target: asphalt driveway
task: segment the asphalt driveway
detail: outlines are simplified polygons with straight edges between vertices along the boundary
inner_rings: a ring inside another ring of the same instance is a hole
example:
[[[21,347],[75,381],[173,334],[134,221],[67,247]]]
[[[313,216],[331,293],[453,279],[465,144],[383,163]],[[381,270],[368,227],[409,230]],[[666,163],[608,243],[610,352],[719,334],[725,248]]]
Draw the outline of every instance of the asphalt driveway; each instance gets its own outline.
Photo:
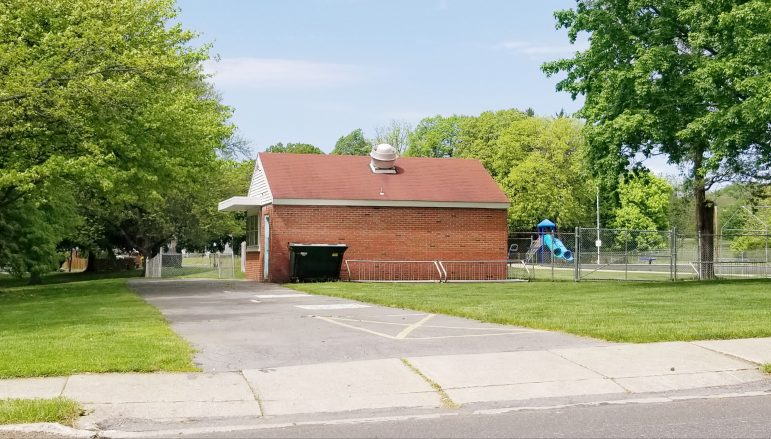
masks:
[[[559,333],[519,327],[489,324],[471,320],[366,304],[345,299],[303,294],[274,284],[234,281],[166,280],[162,281],[134,280],[129,285],[150,303],[159,308],[170,321],[173,328],[198,350],[195,361],[207,372],[253,369],[309,364],[404,357],[502,352],[607,345],[600,341]]]

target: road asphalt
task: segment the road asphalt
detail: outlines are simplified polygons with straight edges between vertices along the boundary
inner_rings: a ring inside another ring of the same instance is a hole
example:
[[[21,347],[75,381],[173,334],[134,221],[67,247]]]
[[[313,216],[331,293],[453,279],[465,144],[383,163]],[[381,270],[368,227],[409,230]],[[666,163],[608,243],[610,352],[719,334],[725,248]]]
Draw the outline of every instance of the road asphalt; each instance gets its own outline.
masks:
[[[204,370],[200,373],[90,374],[65,377],[0,380],[0,398],[43,398],[63,395],[81,402],[91,413],[80,420],[80,427],[120,437],[141,437],[152,433],[217,434],[237,425],[246,433],[251,426],[275,432],[285,425],[325,426],[315,432],[359,436],[365,431],[339,424],[374,423],[380,425],[365,436],[376,436],[384,421],[398,422],[407,430],[436,422],[436,437],[448,436],[455,431],[473,432],[452,424],[473,415],[468,426],[485,433],[483,417],[494,416],[489,436],[506,435],[510,423],[522,418],[534,422],[540,415],[517,415],[528,407],[539,413],[564,410],[577,413],[596,413],[598,422],[614,410],[577,410],[606,404],[630,406],[672,405],[707,397],[754,398],[767,405],[771,387],[769,377],[758,370],[758,363],[771,362],[771,339],[635,344],[614,344],[562,334],[369,305],[348,300],[301,294],[279,286],[242,282],[179,281],[141,282],[131,283],[146,300],[160,308],[175,329],[199,350],[196,360]],[[544,435],[560,435],[577,420],[570,417]]]
[[[399,420],[370,423],[296,426],[267,430],[259,429],[189,435],[194,438],[293,438],[302,437],[335,438],[386,437],[397,438],[558,438],[573,437],[596,438],[660,438],[667,437],[692,438],[771,438],[771,423],[768,418],[771,411],[771,396],[765,396],[724,399],[710,399],[638,405],[606,405],[586,407],[574,407],[524,411],[490,415],[462,415],[425,419]]]

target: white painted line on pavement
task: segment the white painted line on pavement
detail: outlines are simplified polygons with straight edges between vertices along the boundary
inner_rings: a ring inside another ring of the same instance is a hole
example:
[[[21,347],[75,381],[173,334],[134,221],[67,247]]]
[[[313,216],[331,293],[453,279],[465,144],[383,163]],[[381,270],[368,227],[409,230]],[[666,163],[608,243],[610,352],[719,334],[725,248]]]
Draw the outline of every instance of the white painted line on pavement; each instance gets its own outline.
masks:
[[[306,294],[259,294],[254,296],[257,297],[255,298],[262,299],[285,298],[311,297],[313,296]]]
[[[255,303],[262,303],[261,301],[253,299],[251,299],[250,302]]]
[[[297,307],[302,309],[313,310],[327,310],[348,309],[369,308],[369,305],[357,304],[323,304],[319,305],[294,305]]]

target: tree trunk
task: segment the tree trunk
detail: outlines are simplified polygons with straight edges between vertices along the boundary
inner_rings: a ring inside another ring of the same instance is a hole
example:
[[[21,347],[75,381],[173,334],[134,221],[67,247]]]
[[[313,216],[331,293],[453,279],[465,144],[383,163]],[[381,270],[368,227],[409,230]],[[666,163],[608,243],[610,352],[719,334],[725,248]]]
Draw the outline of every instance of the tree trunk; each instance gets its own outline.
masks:
[[[97,271],[96,255],[94,251],[90,250],[88,252],[87,265],[85,270],[83,271],[87,272],[91,272],[92,273]]]
[[[36,270],[34,270],[30,272],[30,276],[28,284],[31,285],[38,285],[42,284],[42,277],[40,272]]]
[[[700,155],[694,162],[693,179],[696,214],[696,219],[698,238],[698,253],[699,279],[709,280],[715,278],[714,261],[714,240],[715,236],[714,221],[714,202],[706,199],[706,188],[704,178],[701,174],[701,165],[702,159]]]

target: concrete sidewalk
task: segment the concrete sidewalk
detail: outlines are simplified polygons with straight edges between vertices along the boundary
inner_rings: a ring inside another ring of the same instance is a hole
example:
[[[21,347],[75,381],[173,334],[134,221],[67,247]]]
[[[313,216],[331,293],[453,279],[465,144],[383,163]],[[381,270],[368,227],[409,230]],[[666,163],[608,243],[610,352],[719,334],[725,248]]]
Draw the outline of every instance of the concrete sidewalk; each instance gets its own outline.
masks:
[[[769,378],[758,370],[759,363],[771,363],[771,338],[740,340],[638,344],[618,344],[609,346],[443,356],[429,356],[319,364],[215,373],[99,374],[64,377],[0,380],[0,398],[47,398],[64,396],[77,400],[92,412],[80,422],[84,428],[117,428],[128,420],[151,420],[156,423],[219,418],[252,418],[282,416],[303,416],[369,410],[404,409],[440,409],[455,405],[546,398],[649,393],[763,382]]]

